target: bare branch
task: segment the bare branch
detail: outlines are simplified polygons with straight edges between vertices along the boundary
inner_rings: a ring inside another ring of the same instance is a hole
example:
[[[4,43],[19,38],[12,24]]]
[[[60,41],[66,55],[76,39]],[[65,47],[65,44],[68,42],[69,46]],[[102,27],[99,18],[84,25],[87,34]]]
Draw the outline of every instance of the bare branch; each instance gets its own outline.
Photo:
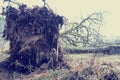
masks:
[[[78,43],[82,43],[85,47],[87,43],[88,44],[92,43],[90,39],[92,39],[89,37],[96,37],[93,39],[100,40],[101,40],[101,35],[99,34],[99,30],[96,30],[95,27],[97,26],[98,29],[101,25],[103,21],[103,17],[102,13],[94,13],[90,15],[84,19],[79,23],[76,22],[72,23],[68,23],[66,26],[66,27],[71,26],[72,26],[72,28],[66,31],[61,34],[61,41],[62,41],[64,37],[64,40],[69,42],[71,45],[76,46],[77,46]],[[65,37],[66,36],[68,37]]]

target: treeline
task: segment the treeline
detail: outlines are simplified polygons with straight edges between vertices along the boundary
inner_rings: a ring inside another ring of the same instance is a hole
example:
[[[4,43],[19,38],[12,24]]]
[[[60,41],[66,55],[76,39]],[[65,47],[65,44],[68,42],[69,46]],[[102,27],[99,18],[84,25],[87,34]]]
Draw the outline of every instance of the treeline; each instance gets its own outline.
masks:
[[[82,50],[84,49],[64,49],[64,51],[69,53],[72,54],[80,54],[85,53],[83,54],[88,53],[101,53],[110,55],[111,54],[120,54],[120,46],[108,46],[110,47],[100,48],[88,49]]]

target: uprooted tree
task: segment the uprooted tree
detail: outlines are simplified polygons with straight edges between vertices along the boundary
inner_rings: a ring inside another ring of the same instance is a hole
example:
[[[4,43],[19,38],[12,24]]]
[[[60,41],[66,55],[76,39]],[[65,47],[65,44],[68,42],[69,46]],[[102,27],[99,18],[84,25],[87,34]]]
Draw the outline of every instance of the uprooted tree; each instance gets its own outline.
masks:
[[[56,15],[52,10],[45,6],[41,7],[41,8],[37,6],[33,8],[28,8],[27,6],[23,4],[21,5],[10,0],[7,1],[9,1],[9,5],[5,8],[3,8],[3,12],[2,15],[6,17],[5,18],[6,23],[4,28],[3,37],[4,38],[10,42],[10,48],[8,54],[9,52],[10,56],[7,60],[8,61],[3,62],[4,64],[5,62],[4,67],[10,70],[10,69],[14,71],[15,70],[22,72],[29,72],[33,71],[37,68],[41,69],[39,70],[46,69],[54,69],[59,68],[68,67],[64,60],[63,55],[63,51],[62,53],[60,46],[58,45],[62,43],[67,45],[69,44],[74,46],[81,45],[78,43],[82,43],[84,45],[91,44],[95,41],[92,42],[93,38],[92,40],[91,38],[99,37],[96,39],[101,40],[100,35],[92,26],[96,25],[101,24],[102,20],[102,14],[100,13],[94,13],[89,16],[81,21],[80,23],[67,23],[67,26],[71,27],[66,31],[60,34],[59,32],[61,28],[64,23],[63,17],[59,15]],[[10,5],[10,3],[18,4],[19,8],[16,8]],[[91,37],[94,36],[96,37]]]
[[[59,31],[63,24],[64,23],[63,18],[62,16],[57,15],[50,9],[44,6],[40,8],[40,7],[37,6],[33,8],[32,9],[27,7],[26,5],[22,4],[21,6],[20,4],[18,9],[10,5],[6,7],[2,14],[3,15],[6,17],[6,22],[3,34],[3,38],[4,38],[10,42],[10,47],[9,52],[10,56],[7,61],[5,65],[8,69],[16,70],[22,72],[28,72],[32,71],[37,68],[40,68],[41,70],[44,68],[48,69],[52,69],[61,68],[66,65],[63,59],[63,53],[62,53],[58,43],[59,35]]]

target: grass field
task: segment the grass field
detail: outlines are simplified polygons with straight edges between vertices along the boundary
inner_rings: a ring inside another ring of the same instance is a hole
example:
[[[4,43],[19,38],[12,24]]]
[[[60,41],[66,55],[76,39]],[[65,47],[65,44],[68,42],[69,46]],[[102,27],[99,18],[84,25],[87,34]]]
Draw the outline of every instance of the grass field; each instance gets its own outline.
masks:
[[[106,80],[108,79],[103,79],[102,75],[103,76],[104,74],[108,75],[107,74],[111,73],[111,71],[114,71],[117,75],[119,79],[112,79],[115,80],[120,80],[120,55],[110,55],[96,54],[98,55],[91,54],[87,53],[89,54],[71,54],[65,55],[66,59],[68,62],[68,63],[71,67],[71,69],[69,70],[64,70],[66,69],[53,71],[51,70],[52,71],[48,71],[44,73],[38,74],[40,75],[35,75],[34,79],[32,80],[72,80],[69,78],[74,77],[71,75],[75,75],[72,73],[78,72],[80,76],[81,75],[87,74],[88,76],[87,75],[85,80]],[[92,75],[89,74],[91,71],[92,70],[93,70],[94,74]],[[91,70],[90,70],[88,69],[92,69]],[[111,76],[114,77],[116,76]],[[112,80],[111,78],[110,80]],[[103,70],[104,69],[106,70]]]
[[[70,54],[69,56],[74,60],[82,61],[86,61],[94,57],[95,57],[95,60],[97,60],[101,62],[109,62],[113,63],[116,62],[120,62],[120,55],[108,55],[98,54],[94,55],[96,54],[90,54],[92,53],[88,54],[90,53],[86,54]]]
[[[119,79],[115,79],[118,80],[120,79],[120,55],[109,55],[97,54],[87,53],[85,54],[69,54],[65,55],[65,59],[71,68],[71,69],[67,70],[69,69],[55,70],[56,71],[51,70],[48,71],[47,69],[45,72],[39,73],[38,71],[32,72],[32,73],[28,75],[24,75],[16,73],[14,73],[12,74],[13,78],[13,80],[72,80],[69,78],[73,77],[74,73],[77,72],[80,74],[78,75],[83,75],[87,74],[88,75],[85,80],[100,80],[100,78],[104,75],[102,74],[106,71],[108,71],[104,74],[108,74],[108,72],[113,71],[116,73]],[[10,55],[0,53],[0,62],[2,61]],[[90,75],[90,73],[92,69],[94,74]],[[4,80],[8,80],[7,79],[2,76]],[[101,71],[101,69],[104,69],[105,67],[105,70]],[[106,79],[101,79],[104,80]]]

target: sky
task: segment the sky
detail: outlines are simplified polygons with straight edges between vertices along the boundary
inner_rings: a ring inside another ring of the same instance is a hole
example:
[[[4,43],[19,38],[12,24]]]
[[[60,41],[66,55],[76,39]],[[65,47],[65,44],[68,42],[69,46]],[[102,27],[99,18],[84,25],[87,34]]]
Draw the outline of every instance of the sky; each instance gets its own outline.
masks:
[[[106,37],[104,38],[110,39],[114,39],[120,36],[119,33],[120,35],[120,21],[119,23],[120,15],[120,9],[119,11],[120,4],[120,0],[46,0],[46,1],[51,9],[56,13],[63,16],[67,17],[70,21],[80,21],[81,16],[82,17],[86,17],[91,14],[95,12],[103,12],[105,14],[104,17],[104,22],[102,26],[101,27],[100,33],[104,35]],[[43,5],[43,4],[42,0],[16,0],[19,1],[22,3],[25,3],[26,4],[30,7],[37,5],[42,7]],[[0,6],[2,6],[2,0],[0,0]]]

